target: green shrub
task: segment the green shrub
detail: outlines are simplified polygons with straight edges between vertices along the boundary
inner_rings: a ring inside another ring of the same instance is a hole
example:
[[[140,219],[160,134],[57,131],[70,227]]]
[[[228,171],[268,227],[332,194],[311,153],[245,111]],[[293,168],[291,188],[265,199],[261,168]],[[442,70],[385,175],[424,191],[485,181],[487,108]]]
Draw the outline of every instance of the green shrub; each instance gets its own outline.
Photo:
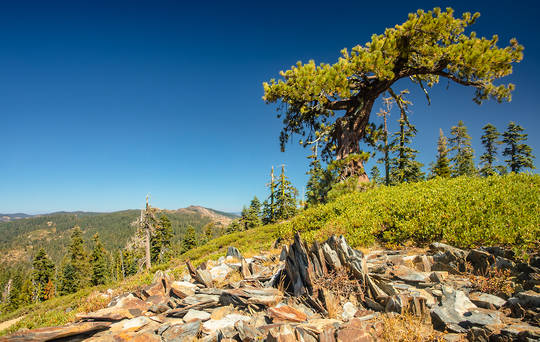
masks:
[[[343,195],[328,204],[311,208],[278,227],[279,235],[289,238],[298,230],[306,240],[322,240],[332,234],[344,234],[353,246],[369,245],[377,240],[385,243],[398,244],[410,241],[421,244],[437,241],[443,241],[459,247],[468,247],[482,245],[504,245],[527,248],[537,246],[540,237],[539,212],[540,194],[539,190],[540,175],[510,174],[505,176],[494,176],[486,178],[472,177],[462,177],[447,179],[435,179],[423,182],[406,184],[391,187],[381,186],[375,189]]]

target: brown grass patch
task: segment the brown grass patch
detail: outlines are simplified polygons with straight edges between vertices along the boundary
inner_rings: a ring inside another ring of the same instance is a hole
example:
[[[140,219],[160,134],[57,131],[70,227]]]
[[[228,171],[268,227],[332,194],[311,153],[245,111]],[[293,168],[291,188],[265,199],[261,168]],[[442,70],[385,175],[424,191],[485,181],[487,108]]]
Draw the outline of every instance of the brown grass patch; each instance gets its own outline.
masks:
[[[380,336],[383,341],[396,342],[412,342],[445,341],[442,337],[442,333],[435,331],[431,325],[423,322],[421,318],[410,314],[398,315],[400,314],[386,314],[382,316],[383,328]]]

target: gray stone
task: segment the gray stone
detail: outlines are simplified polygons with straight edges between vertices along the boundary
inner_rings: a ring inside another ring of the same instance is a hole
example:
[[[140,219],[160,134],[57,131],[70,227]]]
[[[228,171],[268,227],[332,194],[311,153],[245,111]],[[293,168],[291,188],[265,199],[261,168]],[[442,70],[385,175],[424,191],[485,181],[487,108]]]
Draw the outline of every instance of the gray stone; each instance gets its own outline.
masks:
[[[435,328],[441,330],[446,330],[457,333],[463,333],[467,331],[459,323],[466,321],[464,314],[477,307],[469,300],[463,291],[456,290],[443,285],[442,289],[443,295],[441,299],[441,305],[433,307],[431,311],[431,316]]]
[[[471,263],[477,273],[482,274],[486,274],[491,265],[494,265],[496,261],[495,256],[487,252],[480,249],[472,249],[468,254],[466,258],[467,262]]]
[[[519,300],[519,304],[520,304],[525,307],[532,308],[540,308],[540,293],[530,290],[528,291],[524,291],[520,292],[516,295]]]
[[[167,329],[163,332],[162,337],[165,342],[182,342],[193,341],[199,332],[201,328],[201,321],[195,321],[195,322],[184,324],[178,324],[172,325]]]
[[[494,295],[480,292],[474,292],[469,294],[469,299],[475,304],[479,307],[487,309],[497,309],[503,306],[507,301],[503,299]]]
[[[211,315],[208,312],[191,309],[186,314],[183,318],[183,320],[187,323],[193,322],[198,320],[202,321],[206,321],[209,320]]]
[[[242,256],[240,252],[236,247],[230,246],[229,248],[228,246],[226,257],[231,257],[239,259],[239,260],[242,259]]]

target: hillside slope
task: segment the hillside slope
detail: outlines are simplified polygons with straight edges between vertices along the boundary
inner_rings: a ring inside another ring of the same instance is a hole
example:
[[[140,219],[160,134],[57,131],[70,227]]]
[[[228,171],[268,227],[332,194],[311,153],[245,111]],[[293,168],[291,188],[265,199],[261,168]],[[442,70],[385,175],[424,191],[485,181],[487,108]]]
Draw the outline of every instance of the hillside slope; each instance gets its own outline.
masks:
[[[190,259],[195,266],[209,259],[215,260],[224,255],[229,246],[236,246],[246,257],[271,250],[276,238],[283,238],[282,243],[287,243],[295,232],[300,232],[303,239],[323,241],[333,234],[344,234],[351,245],[356,248],[376,244],[387,244],[394,248],[404,247],[411,242],[424,246],[434,241],[445,241],[457,246],[476,247],[480,245],[502,245],[512,249],[538,253],[540,237],[540,175],[511,174],[503,177],[438,179],[414,184],[407,184],[391,187],[381,187],[364,192],[345,195],[332,202],[303,211],[288,221],[225,235],[212,240],[179,256],[167,265],[158,266],[152,270],[169,268],[172,275],[178,276],[185,272],[184,260]],[[26,327],[31,328],[63,324],[74,320],[76,312],[86,312],[97,309],[99,304],[89,309],[89,297],[95,291],[106,291],[110,288],[116,293],[128,291],[151,282],[153,273],[140,273],[121,282],[82,290],[78,293],[27,306],[0,317],[1,322],[25,315],[24,319],[12,327],[11,331]],[[516,254],[516,258],[520,258],[528,254]],[[73,311],[66,314],[68,308]]]

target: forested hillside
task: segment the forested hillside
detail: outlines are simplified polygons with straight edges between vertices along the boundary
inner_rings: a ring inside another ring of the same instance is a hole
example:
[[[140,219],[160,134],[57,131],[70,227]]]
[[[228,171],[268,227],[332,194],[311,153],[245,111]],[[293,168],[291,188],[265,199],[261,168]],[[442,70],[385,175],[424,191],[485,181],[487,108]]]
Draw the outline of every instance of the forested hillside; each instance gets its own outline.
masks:
[[[65,254],[69,241],[72,228],[77,225],[82,228],[84,242],[90,242],[95,233],[99,233],[106,249],[111,251],[123,248],[129,238],[135,234],[137,228],[131,225],[140,215],[140,210],[127,210],[109,213],[99,213],[85,212],[69,213],[65,212],[33,217],[6,222],[0,222],[0,251],[2,251],[2,262],[18,262],[29,263],[34,255],[33,251],[38,251],[42,246],[54,262],[59,262]],[[211,222],[219,222],[224,225],[228,223],[234,215],[199,207],[193,206],[177,210],[167,210],[166,214],[171,221],[174,235],[173,242],[181,240],[188,226],[193,226],[196,231],[201,231],[202,227]]]

